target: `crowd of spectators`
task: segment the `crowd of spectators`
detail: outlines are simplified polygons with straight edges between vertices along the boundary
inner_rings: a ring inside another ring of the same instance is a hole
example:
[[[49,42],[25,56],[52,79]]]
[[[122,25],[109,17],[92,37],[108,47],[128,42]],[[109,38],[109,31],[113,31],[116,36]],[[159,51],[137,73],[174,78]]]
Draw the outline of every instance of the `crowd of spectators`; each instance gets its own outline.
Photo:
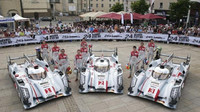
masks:
[[[200,27],[191,27],[186,29],[181,27],[173,27],[173,25],[172,24],[160,25],[154,26],[148,25],[132,26],[128,24],[126,26],[120,25],[114,24],[116,25],[107,25],[104,23],[97,25],[98,24],[91,25],[87,25],[79,23],[79,24],[74,25],[70,24],[62,23],[62,21],[60,21],[54,26],[50,23],[48,26],[41,28],[38,22],[31,28],[24,28],[18,27],[15,31],[3,30],[0,29],[0,38],[7,37],[14,37],[27,36],[31,36],[45,34],[49,34],[68,33],[99,33],[103,32],[108,33],[117,32],[121,33],[125,32],[130,33],[150,33],[169,34],[180,35],[193,36],[200,37]]]

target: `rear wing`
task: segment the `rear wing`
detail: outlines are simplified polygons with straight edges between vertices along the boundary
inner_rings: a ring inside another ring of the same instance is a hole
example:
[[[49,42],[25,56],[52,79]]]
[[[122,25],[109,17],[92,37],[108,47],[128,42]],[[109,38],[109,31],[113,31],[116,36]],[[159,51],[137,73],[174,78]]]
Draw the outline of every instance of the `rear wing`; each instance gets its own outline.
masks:
[[[89,50],[90,56],[91,56],[93,52],[102,52],[100,53],[109,52],[113,52],[114,54],[112,55],[117,56],[118,54],[118,49],[116,48],[113,50],[92,50],[90,47]]]
[[[172,59],[174,58],[178,59],[185,60],[185,63],[188,64],[190,63],[191,57],[192,56],[182,57],[178,56],[174,56],[174,54],[169,55],[167,54],[160,54],[160,56],[168,57],[169,58],[165,61],[168,62]]]
[[[28,61],[30,63],[31,63],[30,58],[31,57],[36,57],[36,55],[25,55],[25,54],[21,57],[17,57],[11,58],[9,55],[8,60],[8,64],[12,64],[12,61],[17,60],[24,59]]]

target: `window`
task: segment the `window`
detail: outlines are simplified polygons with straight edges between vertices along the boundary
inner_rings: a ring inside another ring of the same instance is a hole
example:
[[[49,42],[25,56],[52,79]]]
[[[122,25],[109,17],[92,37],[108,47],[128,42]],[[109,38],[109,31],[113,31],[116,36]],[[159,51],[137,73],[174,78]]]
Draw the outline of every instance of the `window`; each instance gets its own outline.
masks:
[[[114,0],[113,0],[114,2],[116,1]]]
[[[112,7],[111,3],[110,5],[109,3],[109,7]]]
[[[110,2],[112,1],[110,0],[109,0]]]
[[[163,3],[161,1],[160,6],[161,10],[163,7]]]
[[[84,4],[84,7],[86,7],[86,4]]]
[[[104,4],[101,4],[101,7],[104,7]]]
[[[105,0],[101,0],[103,1]]]
[[[98,7],[98,4],[96,4],[96,7]]]
[[[93,4],[91,4],[91,7],[93,7]]]
[[[72,0],[68,0],[68,3],[74,3],[74,1]]]

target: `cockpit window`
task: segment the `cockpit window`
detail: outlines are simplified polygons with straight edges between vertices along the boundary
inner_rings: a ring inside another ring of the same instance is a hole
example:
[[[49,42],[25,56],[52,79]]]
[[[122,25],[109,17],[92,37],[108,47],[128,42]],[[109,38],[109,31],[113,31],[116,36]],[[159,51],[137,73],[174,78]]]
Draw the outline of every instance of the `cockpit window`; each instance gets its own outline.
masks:
[[[170,73],[164,74],[166,73],[153,72],[152,76],[153,78],[163,80],[168,78],[169,74]]]
[[[104,73],[108,71],[109,70],[109,66],[94,66],[94,69],[98,72],[103,72]]]
[[[46,71],[43,72],[35,74],[29,74],[30,77],[34,80],[38,80],[46,78],[47,75],[45,74],[47,74]]]
[[[99,58],[95,61],[94,68],[95,71],[104,73],[108,71],[109,71],[110,67],[110,64],[108,59],[104,58]]]

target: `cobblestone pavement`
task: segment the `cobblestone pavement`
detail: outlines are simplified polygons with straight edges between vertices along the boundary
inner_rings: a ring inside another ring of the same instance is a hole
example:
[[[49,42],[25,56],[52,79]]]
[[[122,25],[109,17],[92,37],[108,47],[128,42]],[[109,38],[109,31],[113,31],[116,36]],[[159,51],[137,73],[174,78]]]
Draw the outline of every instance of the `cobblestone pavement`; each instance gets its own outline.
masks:
[[[117,95],[109,93],[98,93],[78,94],[78,83],[73,81],[76,79],[74,74],[69,75],[72,82],[69,84],[72,88],[72,96],[67,97],[63,97],[43,103],[32,109],[28,110],[24,110],[15,90],[12,82],[8,75],[7,68],[7,56],[15,57],[24,55],[22,53],[31,54],[35,54],[35,47],[39,46],[39,44],[34,45],[30,45],[15,47],[0,48],[0,58],[1,56],[0,65],[0,112],[19,112],[23,111],[32,112],[92,112],[136,112],[136,111],[141,112],[147,111],[149,112],[153,111],[160,112],[199,112],[200,110],[200,63],[199,59],[200,55],[200,48],[192,46],[184,45],[173,44],[155,43],[163,48],[163,53],[168,54],[173,53],[178,56],[186,56],[191,53],[191,63],[190,72],[185,85],[185,88],[183,89],[182,96],[179,102],[176,110],[169,109],[157,103],[140,98],[135,97],[131,97],[127,95],[127,90],[131,80],[127,78],[130,72],[125,69],[126,62],[127,63],[132,46],[135,45],[139,46],[139,41],[126,41],[114,42],[116,41],[109,42],[103,41],[97,42],[93,41],[88,43],[93,45],[93,49],[112,49],[118,47],[119,60],[122,65],[124,72],[124,95]],[[72,67],[73,69],[73,61],[76,51],[80,46],[80,42],[63,42],[58,44],[60,47],[65,49],[70,59]],[[50,45],[54,45],[51,42]]]

